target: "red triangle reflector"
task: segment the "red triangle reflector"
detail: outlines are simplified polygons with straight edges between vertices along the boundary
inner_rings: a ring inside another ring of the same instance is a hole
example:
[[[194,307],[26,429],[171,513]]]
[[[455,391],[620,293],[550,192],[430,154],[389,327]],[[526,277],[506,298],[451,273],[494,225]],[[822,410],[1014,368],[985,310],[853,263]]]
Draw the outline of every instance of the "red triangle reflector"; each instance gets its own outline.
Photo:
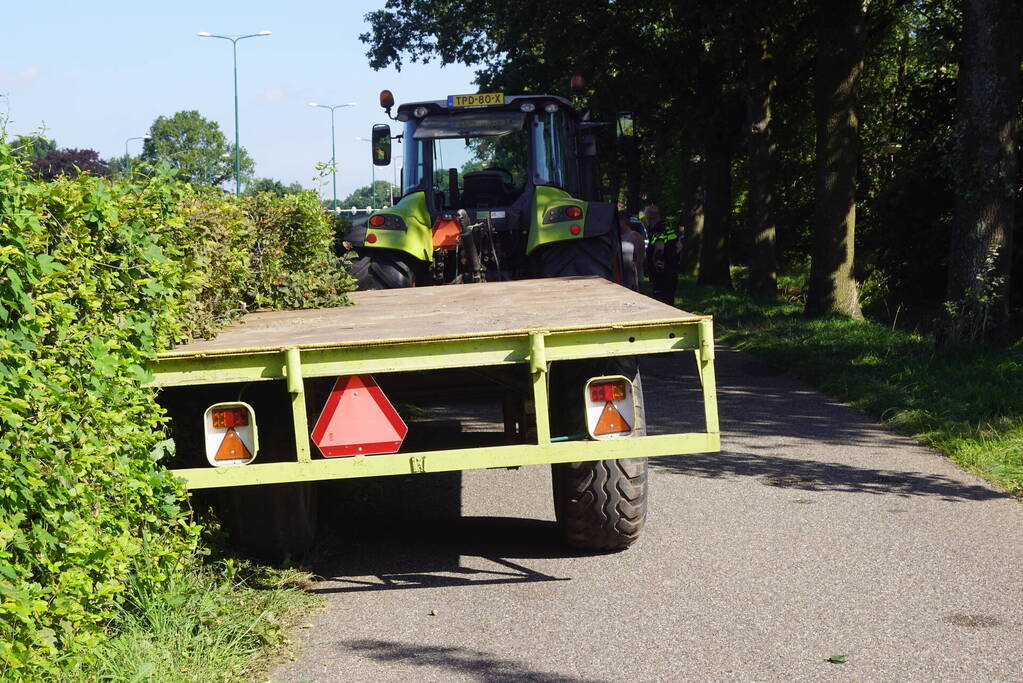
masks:
[[[611,401],[607,401],[602,412],[593,431],[594,435],[603,435],[621,433],[627,433],[632,431],[631,427]]]
[[[398,450],[408,430],[406,425],[370,375],[341,377],[337,380],[311,434],[312,440],[325,457],[332,457],[392,453]]]
[[[230,427],[227,431],[221,444],[215,456],[214,460],[218,461],[233,460],[247,460],[253,457],[234,428]]]

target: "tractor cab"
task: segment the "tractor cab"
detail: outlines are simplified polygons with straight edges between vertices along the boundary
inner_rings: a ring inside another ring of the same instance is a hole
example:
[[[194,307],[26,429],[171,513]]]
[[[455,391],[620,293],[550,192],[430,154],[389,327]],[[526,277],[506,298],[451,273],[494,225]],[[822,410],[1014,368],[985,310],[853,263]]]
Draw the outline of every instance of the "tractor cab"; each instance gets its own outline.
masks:
[[[595,145],[587,130],[595,126],[565,98],[548,95],[475,94],[450,96],[445,100],[404,103],[392,118],[403,126],[400,134],[392,136],[390,125],[378,124],[373,131],[373,163],[380,166],[391,163],[391,140],[401,140],[402,156],[400,199],[394,206],[370,215],[360,252],[386,248],[413,257],[412,266],[427,264],[433,283],[522,278],[529,254],[549,243],[593,237],[612,227],[612,214],[599,202]],[[385,90],[380,100],[390,117],[394,98]]]

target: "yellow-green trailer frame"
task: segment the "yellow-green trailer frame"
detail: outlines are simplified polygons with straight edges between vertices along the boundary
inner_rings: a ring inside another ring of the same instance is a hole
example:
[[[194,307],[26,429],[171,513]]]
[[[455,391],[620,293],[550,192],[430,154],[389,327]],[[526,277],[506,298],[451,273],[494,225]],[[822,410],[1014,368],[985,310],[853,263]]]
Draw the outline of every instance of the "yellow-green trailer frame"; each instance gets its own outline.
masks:
[[[715,376],[712,319],[680,312],[678,318],[559,329],[528,329],[490,333],[486,331],[454,337],[388,339],[377,342],[325,343],[271,349],[227,348],[208,353],[164,353],[151,364],[155,386],[166,387],[284,379],[291,397],[296,459],[290,462],[254,463],[243,466],[190,468],[173,470],[193,489],[520,466],[525,465],[700,453],[720,450]],[[528,364],[532,380],[536,443],[420,452],[315,459],[311,453],[304,378],[506,365]],[[679,352],[693,351],[701,384],[706,431],[635,437],[611,440],[551,440],[547,380],[549,363],[564,360]]]

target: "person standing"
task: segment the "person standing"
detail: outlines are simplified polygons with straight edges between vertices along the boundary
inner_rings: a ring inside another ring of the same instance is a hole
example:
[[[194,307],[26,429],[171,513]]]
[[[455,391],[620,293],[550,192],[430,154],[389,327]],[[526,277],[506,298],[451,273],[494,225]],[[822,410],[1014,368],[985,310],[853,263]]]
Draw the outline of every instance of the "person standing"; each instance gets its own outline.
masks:
[[[643,277],[643,267],[645,259],[645,243],[641,234],[632,229],[629,217],[622,211],[618,216],[618,220],[623,256],[623,284],[634,290],[638,290]]]
[[[662,220],[659,209],[656,205],[650,204],[645,211],[648,237],[650,241],[647,257],[649,275],[655,299],[670,305],[674,305],[678,281],[679,261],[679,237],[677,231]]]

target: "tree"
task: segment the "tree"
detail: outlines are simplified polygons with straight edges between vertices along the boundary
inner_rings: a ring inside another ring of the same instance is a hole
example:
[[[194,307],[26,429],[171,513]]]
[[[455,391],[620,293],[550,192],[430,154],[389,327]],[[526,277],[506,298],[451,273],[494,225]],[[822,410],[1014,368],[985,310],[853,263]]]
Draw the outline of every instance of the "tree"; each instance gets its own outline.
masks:
[[[859,148],[859,125],[857,109],[864,44],[864,23],[863,0],[836,0],[826,5],[817,5],[817,45],[815,94],[817,194],[810,279],[805,311],[808,316],[838,315],[862,318],[853,270],[856,215],[856,179]]]
[[[756,296],[774,296],[777,292],[777,264],[774,213],[774,188],[775,146],[773,140],[772,117],[772,99],[775,86],[775,78],[769,44],[769,31],[757,26],[748,39],[746,57],[747,79],[746,113],[748,162],[747,167],[748,189],[746,212],[746,229],[751,249],[748,288],[749,293]]]
[[[61,149],[49,151],[43,158],[35,160],[31,165],[34,174],[43,180],[50,181],[62,176],[75,177],[82,173],[100,176],[109,176],[109,169],[107,163],[100,158],[97,151],[90,149]]]
[[[1007,335],[1012,258],[1012,237],[1018,191],[1017,146],[1019,141],[1020,91],[1020,55],[1018,39],[1023,27],[1018,0],[966,0],[963,4],[964,19],[957,92],[956,163],[958,185],[949,262],[946,312],[939,335],[943,343],[995,341]]]
[[[282,181],[268,178],[256,178],[250,182],[244,194],[251,195],[259,193],[270,193],[278,197],[293,194],[299,194],[305,190],[300,183],[296,182],[286,185]]]
[[[141,159],[151,164],[165,162],[178,171],[183,179],[196,185],[219,185],[235,177],[235,147],[230,144],[216,122],[206,120],[196,110],[178,112],[169,117],[160,116],[150,125],[149,138],[144,141]],[[255,164],[243,148],[241,152],[241,177],[244,185],[251,179]]]
[[[344,209],[354,206],[360,209],[369,206],[376,208],[390,205],[392,188],[397,201],[398,188],[386,181],[378,180],[372,184],[357,189],[347,197],[338,201],[338,207]]]
[[[28,136],[18,136],[12,147],[12,153],[16,157],[31,164],[44,158],[50,153],[57,150],[57,146],[55,141],[39,135],[32,135]]]

